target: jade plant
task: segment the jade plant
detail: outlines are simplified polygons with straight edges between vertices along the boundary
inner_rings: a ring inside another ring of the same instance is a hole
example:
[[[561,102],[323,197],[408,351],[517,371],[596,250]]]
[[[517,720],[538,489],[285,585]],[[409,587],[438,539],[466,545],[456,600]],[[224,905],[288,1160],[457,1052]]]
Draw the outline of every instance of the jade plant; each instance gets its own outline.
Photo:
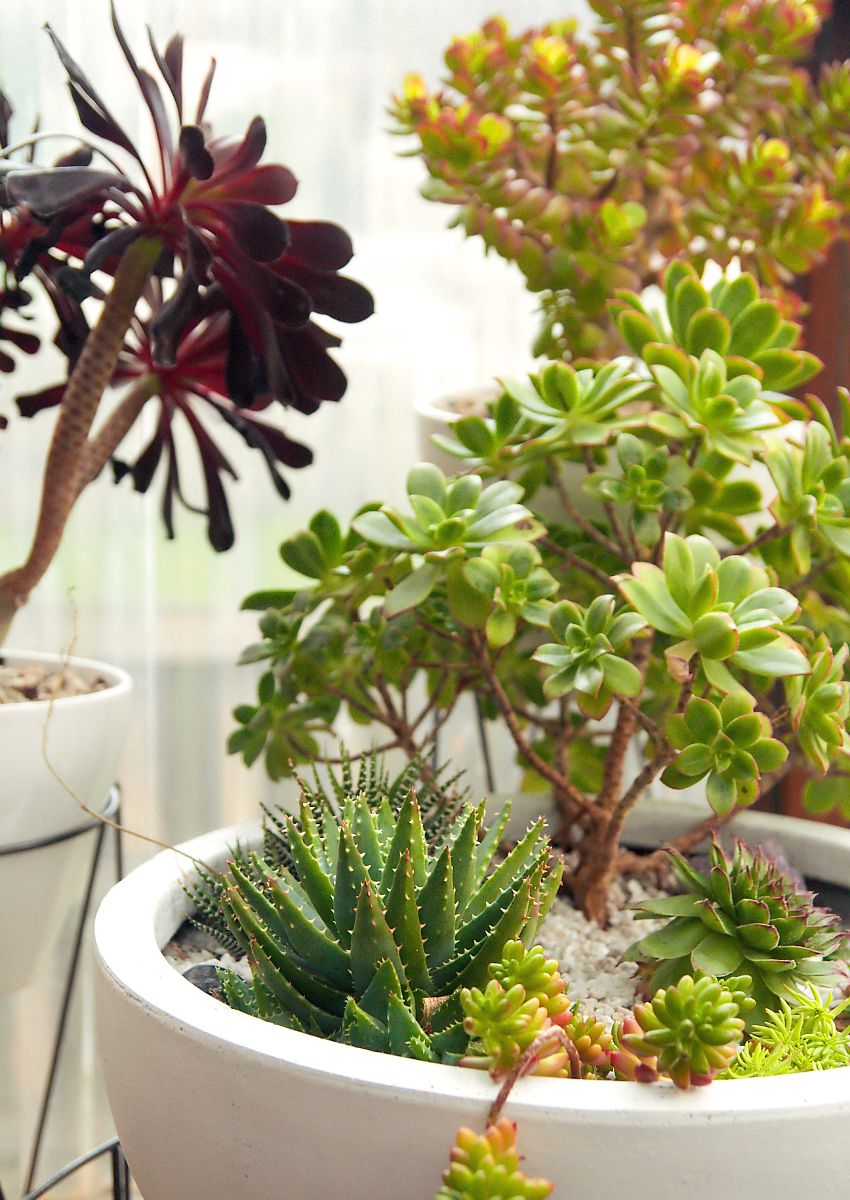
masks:
[[[294,198],[298,182],[287,166],[261,162],[266,142],[265,122],[258,115],[238,138],[213,134],[205,115],[216,63],[211,62],[196,104],[183,97],[183,39],[177,34],[161,50],[151,37],[154,73],[139,65],[112,10],[112,28],[152,123],[155,154],[149,162],[53,30],[48,27],[83,133],[68,136],[69,151],[48,166],[36,161],[42,144],[57,134],[35,134],[15,140],[10,131],[12,105],[0,92],[0,370],[7,373],[51,336],[68,359],[68,377],[35,394],[17,394],[17,407],[24,418],[55,408],[52,439],[44,463],[39,514],[27,560],[0,575],[0,639],[58,551],[66,523],[81,491],[111,464],[116,481],[126,476],[138,492],[146,492],[157,474],[162,482],[162,515],[168,535],[173,537],[175,502],[206,515],[209,540],[216,550],[227,550],[235,539],[224,482],[237,474],[208,427],[228,429],[263,457],[276,491],[285,499],[291,490],[280,468],[302,468],[312,460],[311,450],[289,437],[274,418],[274,402],[308,413],[342,396],[347,380],[328,353],[340,340],[313,318],[360,321],[372,312],[371,296],[362,286],[338,274],[353,254],[350,239],[341,228],[326,222],[283,219],[275,210]],[[199,504],[187,497],[181,478],[185,437],[197,443],[206,498]],[[123,447],[143,412],[152,414],[152,437],[133,461]],[[54,311],[55,325],[37,333],[29,322],[40,291]],[[105,412],[104,393],[113,384],[117,401]]]
[[[243,661],[264,663],[256,703],[240,705],[229,749],[281,776],[299,761],[333,753],[330,738],[338,715],[370,727],[379,746],[427,758],[463,696],[474,695],[482,716],[512,740],[526,785],[551,790],[558,812],[554,840],[575,853],[564,879],[582,910],[604,925],[608,889],[615,876],[662,864],[664,855],[637,856],[621,847],[624,822],[648,788],[688,789],[707,802],[704,821],[672,842],[681,852],[796,770],[812,807],[850,804],[850,685],[844,676],[850,623],[850,463],[846,398],[832,416],[818,399],[798,393],[818,370],[818,361],[800,347],[800,329],[747,273],[728,272],[708,288],[691,265],[673,263],[658,294],[617,293],[610,310],[630,353],[606,364],[552,363],[526,381],[506,380],[487,417],[463,417],[443,445],[457,456],[459,474],[448,479],[434,465],[420,464],[409,473],[406,504],[369,504],[345,526],[325,510],[280,548],[283,562],[302,582],[256,593],[244,605],[261,611],[261,640],[245,652]]]
[[[594,19],[587,33],[573,20],[556,21],[519,32],[496,16],[467,36],[455,38],[445,53],[445,76],[435,88],[411,73],[391,105],[396,132],[412,140],[405,152],[421,159],[429,175],[422,195],[453,210],[452,224],[519,269],[527,288],[539,298],[542,321],[534,352],[553,358],[606,354],[622,342],[605,304],[615,288],[639,289],[654,281],[661,267],[677,258],[727,265],[734,258],[762,279],[787,312],[800,307],[795,285],[847,226],[850,175],[848,108],[850,64],[834,63],[813,82],[801,67],[824,20],[824,6],[809,0],[691,0],[661,7],[655,0],[590,0]]]

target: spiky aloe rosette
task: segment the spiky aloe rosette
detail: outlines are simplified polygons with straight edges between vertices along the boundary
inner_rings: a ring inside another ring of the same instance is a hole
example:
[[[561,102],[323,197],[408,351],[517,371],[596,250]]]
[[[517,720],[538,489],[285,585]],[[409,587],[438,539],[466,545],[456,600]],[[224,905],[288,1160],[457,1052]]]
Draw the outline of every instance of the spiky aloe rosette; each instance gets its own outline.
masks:
[[[438,846],[428,846],[418,803],[411,792],[396,814],[386,798],[375,811],[362,795],[344,799],[339,816],[329,808],[317,816],[305,799],[298,818],[285,822],[293,868],[272,869],[256,855],[251,858],[253,877],[237,863],[230,864],[230,883],[222,900],[232,933],[246,953],[254,977],[250,986],[232,973],[222,973],[223,992],[230,1005],[288,1026],[374,1049],[427,1058],[464,1049],[465,1039],[451,996],[461,988],[485,983],[489,965],[515,937],[532,938],[556,893],[562,872],[552,865],[542,820],[534,824],[509,854],[495,865],[494,858],[508,815],[508,807],[479,842],[485,804],[465,805]],[[434,999],[444,1000],[435,1015]]]
[[[751,993],[756,1005],[747,1017],[748,1024],[764,1020],[767,1008],[776,1008],[776,1001],[809,982],[828,987],[838,980],[838,964],[828,958],[842,942],[836,915],[813,904],[814,894],[802,890],[761,847],[752,850],[737,840],[732,857],[727,856],[716,839],[712,840],[709,871],[703,874],[677,853],[670,854],[673,869],[686,890],[682,895],[645,900],[638,907],[639,917],[671,917],[667,925],[637,942],[627,953],[651,973],[651,988],[664,987],[695,971],[725,977],[743,970],[752,977]]]
[[[398,814],[406,797],[415,789],[428,845],[442,844],[454,821],[470,797],[469,790],[460,784],[462,772],[447,776],[444,766],[436,769],[418,757],[411,759],[396,774],[391,774],[383,756],[374,751],[362,756],[356,764],[343,746],[338,769],[327,768],[320,774],[314,765],[310,778],[296,773],[294,777],[299,788],[302,804],[320,826],[327,820],[339,819],[347,797],[362,796],[373,813],[387,805],[394,814]],[[241,954],[240,944],[231,932],[222,900],[227,883],[227,876],[199,869],[197,878],[186,885],[186,892],[195,905],[193,924],[210,935],[229,951]],[[297,875],[290,842],[289,823],[293,821],[302,834],[305,830],[301,819],[279,806],[264,807],[262,860],[266,867],[276,869],[282,865]],[[234,862],[258,884],[264,872],[255,870],[251,856],[243,846],[232,847]]]
[[[745,1023],[742,1014],[754,1005],[747,993],[750,982],[748,976],[730,980],[728,987],[712,976],[693,977],[685,974],[676,985],[658,991],[650,1002],[636,1005],[633,1016],[617,1032],[618,1044],[626,1054],[641,1060],[652,1070],[667,1075],[679,1089],[709,1084],[717,1072],[728,1067],[744,1034]],[[623,1064],[614,1053],[614,1065],[622,1072]]]
[[[554,1184],[543,1179],[527,1177],[519,1168],[520,1158],[516,1150],[516,1125],[505,1118],[501,1118],[488,1127],[482,1136],[467,1128],[460,1128],[451,1151],[451,1164],[444,1173],[442,1186],[434,1200],[541,1200],[550,1195]]]

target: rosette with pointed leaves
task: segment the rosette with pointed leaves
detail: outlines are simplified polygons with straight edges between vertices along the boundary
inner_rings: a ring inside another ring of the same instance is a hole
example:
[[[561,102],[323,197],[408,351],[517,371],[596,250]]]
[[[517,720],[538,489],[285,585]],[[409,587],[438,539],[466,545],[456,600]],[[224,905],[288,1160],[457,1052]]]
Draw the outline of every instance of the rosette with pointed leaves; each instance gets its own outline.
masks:
[[[635,534],[644,545],[653,545],[660,537],[660,515],[682,512],[694,503],[686,485],[689,473],[685,459],[680,455],[671,456],[666,445],[654,446],[625,431],[616,440],[615,451],[619,473],[600,471],[589,474],[583,485],[585,492],[614,504],[631,506],[632,523]]]
[[[706,698],[691,697],[683,714],[676,714],[667,719],[666,731],[670,744],[680,752],[661,775],[661,781],[669,787],[681,790],[707,777],[706,797],[717,815],[726,815],[733,807],[752,803],[758,798],[760,774],[778,769],[787,760],[788,750],[783,743],[771,737],[772,725],[764,713],[756,712],[754,699],[741,690],[724,697],[717,706]]]
[[[360,285],[336,274],[352,257],[351,241],[342,229],[327,222],[283,221],[271,208],[291,201],[299,184],[289,168],[276,164],[259,165],[266,143],[265,122],[256,116],[241,139],[211,136],[204,119],[216,62],[211,62],[193,115],[184,110],[182,37],[174,36],[162,52],[151,43],[158,77],[141,69],[112,10],[113,30],[151,118],[158,155],[157,167],[149,166],[85,73],[48,26],[82,125],[90,133],[119,149],[129,162],[126,174],[80,166],[47,168],[31,165],[14,166],[2,179],[8,197],[49,222],[64,221],[67,210],[89,196],[102,193],[105,199],[98,214],[98,237],[84,258],[85,273],[112,267],[135,240],[151,238],[176,265],[177,289],[159,312],[151,333],[155,364],[171,366],[183,328],[215,309],[227,314],[226,371],[229,397],[239,406],[248,406],[266,393],[309,414],[325,400],[338,400],[345,390],[345,377],[326,352],[338,341],[312,321],[314,313],[354,322],[368,318],[373,307],[369,293]],[[177,118],[175,129],[169,120],[166,95]]]
[[[443,1176],[443,1184],[434,1200],[544,1200],[552,1191],[554,1185],[544,1179],[527,1177],[519,1168],[520,1157],[516,1149],[516,1125],[503,1117],[494,1124],[489,1126],[483,1135],[477,1135],[470,1129],[460,1128],[451,1152],[451,1164]]]
[[[776,497],[770,508],[778,524],[787,530],[786,536],[794,567],[800,575],[811,570],[813,540],[819,538],[844,558],[850,557],[850,461],[845,451],[839,449],[834,432],[817,422],[810,422],[804,428],[799,445],[790,440],[771,442],[764,459],[776,487]]]
[[[622,593],[649,625],[660,632],[681,639],[666,650],[667,666],[674,678],[686,679],[695,655],[707,680],[716,689],[727,694],[742,688],[731,669],[769,676],[806,675],[811,669],[805,650],[780,628],[800,609],[792,593],[772,585],[768,572],[742,556],[732,555],[722,558],[715,546],[700,534],[683,538],[670,533],[665,536],[662,569],[648,562],[634,562],[631,573],[615,577]]]
[[[652,383],[635,375],[630,360],[621,357],[603,366],[575,369],[567,363],[551,363],[538,374],[530,376],[528,382],[502,381],[505,391],[518,405],[521,413],[539,428],[538,441],[551,450],[556,446],[596,446],[606,444],[617,432],[630,427],[642,427],[647,419],[645,407],[637,404],[652,391]]]
[[[746,1017],[748,1024],[764,1019],[766,1010],[808,982],[829,987],[838,979],[839,965],[828,959],[842,941],[837,918],[828,910],[815,906],[813,894],[802,890],[760,847],[753,851],[738,841],[730,858],[715,839],[711,844],[709,872],[703,874],[677,853],[670,854],[674,871],[686,890],[682,895],[646,900],[637,907],[639,917],[672,917],[667,925],[637,942],[627,954],[652,972],[651,987],[664,987],[695,971],[725,977],[744,970],[752,979],[751,994],[756,1006]]]
[[[668,1076],[680,1090],[708,1084],[718,1072],[728,1067],[744,1034],[745,1022],[741,1014],[752,1008],[752,1001],[745,995],[750,980],[745,976],[730,982],[727,987],[713,976],[694,977],[685,974],[677,984],[658,990],[650,1002],[636,1005],[633,1011],[638,1030],[631,1029],[623,1033],[621,1039],[624,1049],[638,1057],[646,1056],[656,1061],[659,1072]]]
[[[646,628],[647,622],[643,615],[627,610],[615,614],[616,599],[612,594],[595,598],[586,611],[569,601],[562,601],[552,609],[548,622],[560,642],[543,644],[532,657],[547,667],[544,692],[550,700],[575,690],[580,708],[586,715],[599,718],[607,712],[615,695],[636,697],[642,688],[642,677],[638,668],[619,652],[627,649],[632,639]]]
[[[763,295],[755,278],[748,274],[724,274],[710,290],[705,289],[692,265],[676,261],[666,270],[663,289],[664,307],[652,310],[636,294],[621,292],[611,306],[621,333],[635,353],[650,363],[667,361],[660,352],[663,348],[679,350],[697,359],[708,349],[723,360],[723,373],[733,380],[743,373],[757,379],[765,393],[765,399],[776,402],[788,399],[779,394],[800,387],[821,368],[818,358],[797,348],[802,334],[801,326],[783,317],[779,306]],[[721,368],[712,360],[718,374]]]
[[[528,542],[542,536],[543,528],[519,501],[523,494],[522,486],[503,480],[483,487],[481,477],[472,474],[449,481],[437,467],[423,462],[409,471],[406,488],[413,513],[403,515],[386,506],[377,511],[365,512],[354,520],[351,527],[368,542],[425,558],[387,596],[384,610],[391,616],[424,602],[442,577],[448,580],[450,601],[460,617],[474,623],[490,609],[489,597],[467,582],[463,573],[463,560],[486,545]]]
[[[300,804],[299,819],[285,822],[293,866],[274,869],[254,855],[249,873],[235,862],[229,867],[231,883],[221,899],[231,930],[244,950],[254,974],[252,1005],[274,1012],[279,1022],[377,1049],[390,1045],[395,1052],[425,1057],[464,1045],[459,1024],[451,1024],[427,1045],[422,1032],[429,998],[449,996],[462,987],[484,984],[489,964],[499,957],[505,944],[518,936],[531,937],[556,894],[561,872],[552,866],[542,821],[533,825],[513,850],[494,868],[493,860],[509,810],[477,841],[485,806],[465,805],[438,847],[427,845],[418,804],[411,793],[396,814],[386,798],[375,811],[363,795],[344,799],[339,815],[324,807],[317,816],[306,799]],[[228,976],[225,990],[230,1000],[245,1008],[245,989]]]
[[[552,605],[548,598],[558,591],[558,582],[542,565],[540,553],[533,545],[523,543],[511,547],[493,546],[485,548],[481,556],[467,560],[463,568],[464,577],[473,588],[490,599],[492,608],[485,625],[487,640],[494,647],[504,646],[514,638],[519,618],[540,628],[547,626]]]
[[[799,745],[808,760],[824,774],[838,755],[850,753],[850,735],[847,730],[847,723],[850,716],[850,684],[845,679],[845,665],[849,654],[846,643],[834,653],[825,635],[821,634],[814,643],[811,655],[812,670],[810,675],[787,680],[785,686],[793,725]]]

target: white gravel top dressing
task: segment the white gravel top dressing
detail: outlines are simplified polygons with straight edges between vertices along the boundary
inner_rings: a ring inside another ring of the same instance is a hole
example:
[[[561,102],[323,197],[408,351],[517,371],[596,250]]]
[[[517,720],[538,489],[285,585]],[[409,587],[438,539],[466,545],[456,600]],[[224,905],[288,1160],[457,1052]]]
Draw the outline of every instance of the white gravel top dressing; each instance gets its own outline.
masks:
[[[568,996],[577,1003],[581,1012],[593,1016],[607,1024],[624,1017],[635,1001],[637,984],[634,963],[621,961],[623,953],[636,941],[664,923],[663,919],[637,919],[632,906],[647,898],[664,894],[661,890],[636,879],[618,880],[613,886],[609,902],[609,927],[604,930],[581,914],[565,896],[558,896],[543,923],[537,939],[549,957],[557,959],[562,973],[569,983]]]

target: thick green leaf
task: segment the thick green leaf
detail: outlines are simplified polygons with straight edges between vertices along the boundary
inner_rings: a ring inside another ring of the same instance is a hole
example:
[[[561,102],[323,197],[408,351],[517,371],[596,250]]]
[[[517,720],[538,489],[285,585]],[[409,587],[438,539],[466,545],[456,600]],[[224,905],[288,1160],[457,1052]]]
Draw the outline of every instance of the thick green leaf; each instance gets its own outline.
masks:
[[[350,959],[353,984],[356,996],[364,993],[371,982],[379,963],[385,959],[392,963],[403,988],[409,985],[399,952],[381,906],[379,898],[373,884],[367,879],[359,898],[352,934]]]
[[[452,864],[452,851],[447,845],[442,850],[427,882],[418,895],[418,903],[427,963],[430,969],[438,966],[453,955],[455,943],[455,900]]]
[[[639,944],[641,951],[654,958],[678,958],[688,954],[698,945],[705,935],[705,928],[700,921],[686,917],[676,917],[667,925],[643,938]]]
[[[427,561],[415,569],[387,594],[384,605],[384,611],[388,617],[396,616],[422,603],[430,594],[440,578],[441,572],[438,566]]]
[[[416,897],[410,853],[404,852],[387,900],[386,909],[386,919],[399,950],[409,984],[413,990],[430,995],[432,988]]]
[[[691,961],[695,969],[720,977],[731,974],[739,967],[744,957],[741,947],[734,938],[715,932],[708,932],[691,953]]]

